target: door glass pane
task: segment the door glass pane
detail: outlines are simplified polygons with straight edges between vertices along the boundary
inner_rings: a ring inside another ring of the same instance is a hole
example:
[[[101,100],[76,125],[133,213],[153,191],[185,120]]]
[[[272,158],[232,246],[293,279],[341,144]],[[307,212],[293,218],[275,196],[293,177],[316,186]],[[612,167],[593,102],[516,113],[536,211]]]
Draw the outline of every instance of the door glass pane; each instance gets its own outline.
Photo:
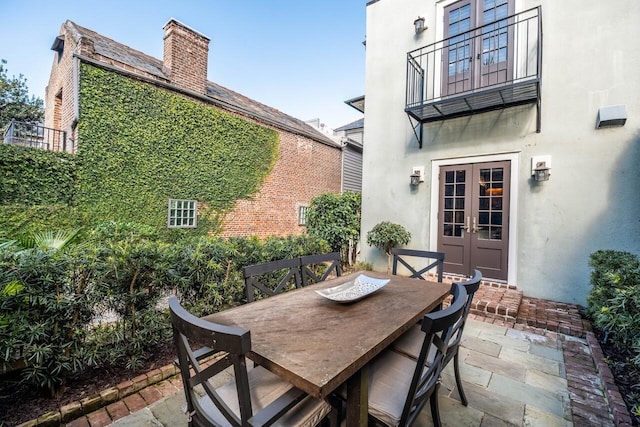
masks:
[[[488,210],[489,208],[489,204],[490,198],[486,197],[480,197],[479,202],[479,209],[482,210]]]
[[[453,171],[447,171],[445,174],[445,183],[453,183],[454,181],[454,176],[455,176]]]
[[[504,172],[503,168],[485,168],[480,170],[479,174],[478,225],[478,238],[482,239],[501,240],[502,236],[503,206]]]
[[[467,4],[449,11],[449,21],[448,36],[452,38],[449,40],[448,69],[449,76],[453,76],[457,74],[463,73],[469,70],[471,54],[470,47],[470,34],[464,34],[472,28],[471,5]]]
[[[455,171],[445,171],[444,199],[443,220],[443,232],[444,236],[455,237],[463,237],[465,224],[465,216],[464,218],[466,183],[465,184],[466,174],[464,170],[459,170]]]
[[[451,198],[446,198],[444,201],[444,208],[447,209],[453,209],[453,199]]]

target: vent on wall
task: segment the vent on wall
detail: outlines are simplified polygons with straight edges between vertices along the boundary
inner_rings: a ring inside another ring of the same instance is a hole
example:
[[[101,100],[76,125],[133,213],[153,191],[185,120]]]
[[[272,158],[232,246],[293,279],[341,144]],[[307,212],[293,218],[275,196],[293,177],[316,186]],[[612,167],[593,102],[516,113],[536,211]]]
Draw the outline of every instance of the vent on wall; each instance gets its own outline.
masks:
[[[626,122],[627,116],[626,109],[626,105],[614,105],[616,106],[603,107],[599,108],[597,120],[596,125],[596,129],[606,127],[619,126],[623,126]]]

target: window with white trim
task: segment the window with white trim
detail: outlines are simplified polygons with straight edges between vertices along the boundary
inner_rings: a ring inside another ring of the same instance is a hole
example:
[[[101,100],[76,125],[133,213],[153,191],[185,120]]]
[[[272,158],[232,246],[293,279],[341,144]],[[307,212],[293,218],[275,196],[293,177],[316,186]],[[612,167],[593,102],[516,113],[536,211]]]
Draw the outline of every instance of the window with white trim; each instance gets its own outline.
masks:
[[[168,228],[197,228],[197,200],[169,199],[168,204],[168,220],[167,224]]]
[[[302,226],[306,226],[306,216],[308,207],[306,206],[299,206],[298,211],[298,225]]]

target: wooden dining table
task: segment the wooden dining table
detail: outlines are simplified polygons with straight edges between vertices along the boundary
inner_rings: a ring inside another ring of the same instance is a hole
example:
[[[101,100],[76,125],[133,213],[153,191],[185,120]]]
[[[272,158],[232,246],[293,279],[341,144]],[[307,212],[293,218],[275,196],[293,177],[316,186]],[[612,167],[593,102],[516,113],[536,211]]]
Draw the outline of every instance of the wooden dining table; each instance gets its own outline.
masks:
[[[324,399],[346,383],[347,413],[347,426],[367,426],[368,376],[367,364],[425,315],[439,305],[448,295],[451,285],[368,271],[350,274],[284,293],[206,316],[205,320],[229,326],[241,327],[250,330],[252,349],[248,356],[260,365],[276,374],[312,396]],[[353,280],[360,274],[380,279],[390,279],[386,285],[362,299],[349,303],[339,303],[325,298],[314,291],[337,286]]]

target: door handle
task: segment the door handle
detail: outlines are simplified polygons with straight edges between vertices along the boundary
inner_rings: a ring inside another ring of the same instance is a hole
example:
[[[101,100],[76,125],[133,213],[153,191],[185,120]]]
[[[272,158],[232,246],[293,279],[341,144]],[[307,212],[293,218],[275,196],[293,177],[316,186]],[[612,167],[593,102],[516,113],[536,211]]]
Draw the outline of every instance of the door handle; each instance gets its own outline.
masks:
[[[477,233],[477,228],[476,219],[475,215],[473,218],[472,233]]]
[[[466,221],[466,225],[465,229],[467,233],[471,231],[470,226],[470,216],[467,216]]]

